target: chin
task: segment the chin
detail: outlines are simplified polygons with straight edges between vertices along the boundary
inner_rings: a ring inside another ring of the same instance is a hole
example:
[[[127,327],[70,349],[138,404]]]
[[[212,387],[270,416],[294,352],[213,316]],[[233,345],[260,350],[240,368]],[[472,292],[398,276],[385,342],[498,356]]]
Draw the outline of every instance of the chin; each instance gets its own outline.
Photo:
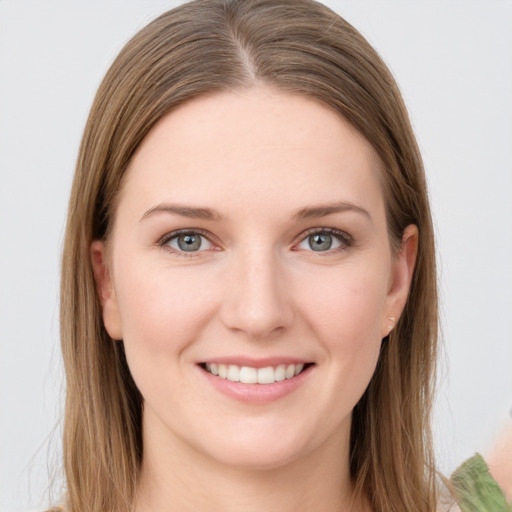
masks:
[[[231,446],[229,455],[225,453],[219,454],[212,454],[221,464],[236,469],[248,471],[268,471],[281,468],[291,463],[300,458],[301,454],[301,450],[273,449],[266,447],[255,447],[253,448],[245,446],[239,448]]]
[[[277,428],[268,430],[261,429],[245,429],[245,435],[229,435],[220,439],[212,439],[208,446],[204,446],[203,452],[212,459],[226,466],[244,470],[271,470],[280,468],[308,455],[314,447],[310,447],[312,440],[307,441],[305,436],[297,432],[284,432]]]

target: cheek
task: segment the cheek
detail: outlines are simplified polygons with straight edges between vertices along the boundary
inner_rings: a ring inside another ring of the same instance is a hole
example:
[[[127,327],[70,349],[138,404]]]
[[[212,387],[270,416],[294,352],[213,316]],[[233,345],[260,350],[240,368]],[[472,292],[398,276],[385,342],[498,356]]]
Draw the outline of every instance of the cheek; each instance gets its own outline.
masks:
[[[213,300],[209,297],[204,277],[190,272],[141,264],[138,269],[136,265],[131,265],[130,271],[124,271],[124,279],[118,290],[121,319],[123,331],[123,341],[128,365],[133,378],[148,406],[163,411],[179,407],[181,394],[186,395],[184,372],[188,355],[187,348],[195,342],[213,314],[212,309]],[[181,389],[180,394],[169,393],[173,389]]]
[[[327,339],[339,340],[336,344],[343,340],[348,343],[353,343],[357,340],[370,339],[376,339],[380,341],[380,334],[381,320],[385,310],[386,301],[387,279],[383,272],[379,272],[374,268],[361,268],[351,267],[338,271],[330,272],[323,276],[317,276],[313,287],[304,287],[298,293],[302,301],[302,309],[315,330],[323,332]]]
[[[141,263],[139,272],[136,265],[131,266],[130,271],[123,274],[125,278],[118,290],[119,303],[124,340],[127,350],[137,351],[141,355],[145,352],[157,357],[179,354],[197,338],[197,334],[214,313],[210,289],[204,275],[200,272],[175,271],[171,269],[150,267]],[[123,272],[122,266],[119,272]]]
[[[343,395],[351,402],[345,405],[349,408],[354,406],[366,388],[374,372],[379,356],[381,344],[381,320],[385,310],[387,282],[386,274],[375,270],[351,268],[344,272],[338,272],[323,279],[317,279],[314,288],[307,293],[300,294],[303,298],[302,310],[311,331],[316,333],[317,338],[323,346],[325,360],[329,362],[331,389],[344,390]]]

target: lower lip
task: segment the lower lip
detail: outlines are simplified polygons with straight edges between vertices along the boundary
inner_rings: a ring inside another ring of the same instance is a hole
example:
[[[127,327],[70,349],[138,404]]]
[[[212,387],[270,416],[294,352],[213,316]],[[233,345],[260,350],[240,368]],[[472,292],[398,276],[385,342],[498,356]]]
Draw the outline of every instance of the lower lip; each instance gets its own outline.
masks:
[[[203,375],[215,389],[224,394],[239,401],[252,404],[266,404],[271,403],[291,394],[303,384],[308,378],[315,365],[311,365],[296,376],[288,379],[270,384],[247,384],[239,382],[235,382],[213,375],[200,367],[198,367],[200,371]]]

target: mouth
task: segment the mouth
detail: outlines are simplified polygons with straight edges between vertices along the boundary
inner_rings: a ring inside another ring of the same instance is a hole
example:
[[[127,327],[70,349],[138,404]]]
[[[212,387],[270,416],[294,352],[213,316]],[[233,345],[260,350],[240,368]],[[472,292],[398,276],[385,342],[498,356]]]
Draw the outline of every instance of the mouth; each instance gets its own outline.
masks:
[[[235,364],[213,363],[204,362],[199,365],[204,371],[214,376],[233,382],[238,382],[244,384],[260,384],[267,385],[292,379],[305,372],[309,368],[315,364],[313,363],[283,364],[259,368],[248,366],[240,366]]]

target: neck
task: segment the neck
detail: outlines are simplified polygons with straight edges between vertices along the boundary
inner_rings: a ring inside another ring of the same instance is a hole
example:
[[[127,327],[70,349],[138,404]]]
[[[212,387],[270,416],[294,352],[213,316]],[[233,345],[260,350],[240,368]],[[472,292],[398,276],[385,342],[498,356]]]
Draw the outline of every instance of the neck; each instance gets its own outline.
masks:
[[[165,441],[153,432],[149,435],[144,435],[144,454],[135,512],[228,512],[272,510],[276,512],[314,512],[363,511],[369,510],[365,501],[354,496],[349,473],[348,460],[349,438],[347,429],[343,436],[326,440],[324,444],[306,455],[276,467],[261,469],[228,466],[206,456],[178,438],[169,439],[167,434]]]

